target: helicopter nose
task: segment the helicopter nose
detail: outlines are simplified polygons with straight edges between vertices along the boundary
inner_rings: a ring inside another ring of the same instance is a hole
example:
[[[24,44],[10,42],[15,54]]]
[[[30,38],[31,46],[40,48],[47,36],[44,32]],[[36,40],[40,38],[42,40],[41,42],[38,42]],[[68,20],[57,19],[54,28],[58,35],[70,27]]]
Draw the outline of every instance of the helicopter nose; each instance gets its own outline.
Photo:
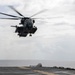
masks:
[[[28,24],[28,28],[32,28],[33,26],[32,22],[31,24]]]

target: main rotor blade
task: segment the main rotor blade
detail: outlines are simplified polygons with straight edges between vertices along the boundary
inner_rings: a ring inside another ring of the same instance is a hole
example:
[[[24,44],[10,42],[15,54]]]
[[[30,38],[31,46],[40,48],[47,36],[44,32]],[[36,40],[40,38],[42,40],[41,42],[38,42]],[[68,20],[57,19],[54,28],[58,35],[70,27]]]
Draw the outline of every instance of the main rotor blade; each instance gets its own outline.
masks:
[[[21,18],[21,17],[16,16],[4,13],[0,12],[0,14],[12,17],[16,17]]]
[[[46,11],[46,9],[45,9],[43,10],[42,10],[36,13],[29,17],[31,17],[35,16]]]
[[[52,19],[59,18],[63,18],[63,16],[56,16],[58,17],[53,17],[41,18],[31,18],[34,19]]]
[[[31,18],[34,19],[52,19],[50,18]]]
[[[0,19],[4,19],[15,20],[19,20],[21,18],[0,18]]]
[[[21,13],[17,11],[14,7],[10,6],[8,6],[21,16],[25,17],[21,14]]]

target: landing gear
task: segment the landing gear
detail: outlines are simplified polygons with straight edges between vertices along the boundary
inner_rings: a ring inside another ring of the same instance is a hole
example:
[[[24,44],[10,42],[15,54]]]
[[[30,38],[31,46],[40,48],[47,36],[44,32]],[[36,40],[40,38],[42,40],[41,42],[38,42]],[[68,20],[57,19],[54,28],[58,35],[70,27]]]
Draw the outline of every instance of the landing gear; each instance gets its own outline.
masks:
[[[31,32],[29,36],[32,36]]]

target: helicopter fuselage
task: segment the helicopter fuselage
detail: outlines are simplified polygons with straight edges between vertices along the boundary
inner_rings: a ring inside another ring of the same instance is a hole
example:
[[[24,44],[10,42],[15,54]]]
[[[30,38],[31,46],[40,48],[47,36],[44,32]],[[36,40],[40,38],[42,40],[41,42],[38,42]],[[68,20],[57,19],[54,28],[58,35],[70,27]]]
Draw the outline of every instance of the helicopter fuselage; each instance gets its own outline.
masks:
[[[19,27],[19,26],[16,27],[16,31],[14,32],[17,32],[19,36],[26,37],[29,32],[31,37],[32,35],[30,34],[34,34],[36,31],[37,29],[38,28],[32,25],[35,23],[35,20],[33,20],[30,18],[22,18],[21,21],[20,25],[21,24],[23,25]]]

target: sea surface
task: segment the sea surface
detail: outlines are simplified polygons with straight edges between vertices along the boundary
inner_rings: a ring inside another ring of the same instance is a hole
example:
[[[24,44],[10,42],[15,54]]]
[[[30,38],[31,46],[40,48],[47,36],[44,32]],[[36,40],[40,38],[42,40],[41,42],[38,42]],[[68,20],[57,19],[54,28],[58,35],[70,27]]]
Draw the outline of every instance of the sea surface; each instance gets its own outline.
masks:
[[[75,61],[57,61],[43,60],[0,60],[0,67],[4,67],[11,66],[11,67],[16,66],[35,66],[39,63],[40,63],[44,66],[47,67],[51,67],[55,66],[59,67],[63,67],[67,68],[65,67],[75,68]]]

